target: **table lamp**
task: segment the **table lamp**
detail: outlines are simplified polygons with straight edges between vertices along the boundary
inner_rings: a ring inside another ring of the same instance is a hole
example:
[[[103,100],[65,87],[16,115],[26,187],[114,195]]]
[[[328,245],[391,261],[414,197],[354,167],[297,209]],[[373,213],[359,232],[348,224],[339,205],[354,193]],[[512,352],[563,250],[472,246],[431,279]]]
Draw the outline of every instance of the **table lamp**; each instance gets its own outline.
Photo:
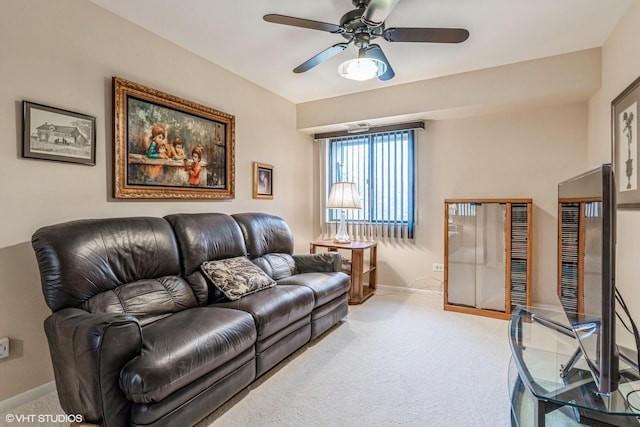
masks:
[[[333,184],[329,196],[327,207],[330,208],[340,209],[340,222],[338,230],[334,238],[334,242],[339,243],[349,243],[351,240],[346,228],[345,217],[345,209],[358,209],[362,208],[358,192],[355,183],[349,182],[338,182]]]

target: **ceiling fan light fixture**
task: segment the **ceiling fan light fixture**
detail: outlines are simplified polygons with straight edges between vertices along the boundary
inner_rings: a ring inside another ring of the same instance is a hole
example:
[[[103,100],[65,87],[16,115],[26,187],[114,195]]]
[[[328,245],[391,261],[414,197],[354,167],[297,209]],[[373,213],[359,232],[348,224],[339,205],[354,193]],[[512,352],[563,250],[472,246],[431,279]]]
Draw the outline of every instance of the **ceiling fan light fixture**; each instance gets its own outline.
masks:
[[[364,81],[378,77],[386,72],[387,66],[384,62],[377,59],[364,56],[358,56],[360,57],[343,62],[338,68],[338,72],[341,77],[353,80]]]

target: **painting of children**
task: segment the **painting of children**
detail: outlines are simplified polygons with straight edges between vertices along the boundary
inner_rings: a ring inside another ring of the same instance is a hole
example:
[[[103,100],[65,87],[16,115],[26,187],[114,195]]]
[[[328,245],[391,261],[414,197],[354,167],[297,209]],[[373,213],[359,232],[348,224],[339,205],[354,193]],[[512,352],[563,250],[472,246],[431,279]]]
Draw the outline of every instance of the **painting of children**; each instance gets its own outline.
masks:
[[[233,198],[235,194],[235,116],[150,88],[114,76],[115,136],[115,153],[114,194],[116,198]]]
[[[226,166],[225,125],[132,98],[129,102],[129,134],[128,179],[137,185],[190,187],[199,186],[214,188],[225,188],[227,183],[224,179],[225,175],[219,173],[220,165]],[[191,153],[189,160],[186,153]]]

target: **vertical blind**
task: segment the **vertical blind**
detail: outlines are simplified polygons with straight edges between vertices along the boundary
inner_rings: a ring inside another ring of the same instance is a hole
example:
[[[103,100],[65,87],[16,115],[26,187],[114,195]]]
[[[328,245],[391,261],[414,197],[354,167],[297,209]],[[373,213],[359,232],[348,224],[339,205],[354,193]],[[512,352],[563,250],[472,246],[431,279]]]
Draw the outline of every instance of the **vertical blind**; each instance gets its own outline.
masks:
[[[359,135],[329,139],[324,151],[326,158],[325,194],[321,194],[324,213],[323,233],[330,235],[339,219],[340,214],[338,210],[326,208],[326,195],[334,182],[355,182],[363,205],[363,209],[346,209],[346,216],[349,234],[357,240],[388,238],[393,239],[413,239],[415,214],[414,153],[414,130],[403,130],[399,131]]]

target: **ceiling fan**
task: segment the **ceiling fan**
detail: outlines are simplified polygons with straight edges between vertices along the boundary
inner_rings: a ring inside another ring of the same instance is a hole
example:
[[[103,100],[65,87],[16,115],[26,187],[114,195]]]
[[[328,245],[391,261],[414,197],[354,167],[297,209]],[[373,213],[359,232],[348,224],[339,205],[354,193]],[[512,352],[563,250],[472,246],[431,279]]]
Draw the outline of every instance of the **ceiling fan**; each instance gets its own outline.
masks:
[[[340,66],[339,73],[344,77],[365,80],[376,76],[381,80],[390,80],[395,76],[395,72],[378,44],[371,42],[380,37],[389,42],[459,43],[468,39],[469,33],[466,29],[452,28],[385,28],[385,20],[389,16],[399,0],[352,0],[355,9],[348,12],[341,17],[340,24],[334,24],[276,14],[267,14],[262,18],[268,22],[328,32],[341,35],[347,42],[338,43],[326,49],[294,68],[294,73],[302,73],[309,70],[346,49],[351,42],[359,49],[358,58],[347,61]],[[368,71],[368,73],[357,73],[357,76],[350,76],[349,71]]]

